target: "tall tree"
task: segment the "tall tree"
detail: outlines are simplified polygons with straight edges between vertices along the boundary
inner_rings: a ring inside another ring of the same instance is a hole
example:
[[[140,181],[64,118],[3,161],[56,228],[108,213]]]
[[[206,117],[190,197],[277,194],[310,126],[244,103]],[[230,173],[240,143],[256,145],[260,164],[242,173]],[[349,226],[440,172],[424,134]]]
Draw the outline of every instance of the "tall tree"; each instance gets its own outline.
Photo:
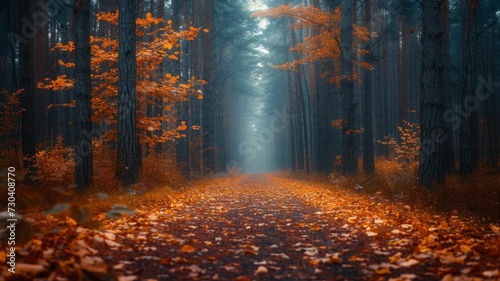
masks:
[[[353,58],[354,54],[352,45],[353,39],[353,1],[347,0],[342,0],[341,7],[342,18],[341,21],[341,72],[341,88],[343,113],[342,132],[342,174],[356,174],[358,166],[356,153],[354,125],[355,117],[354,89],[353,72]]]
[[[19,86],[24,90],[21,95],[20,102],[23,109],[21,118],[22,130],[22,137],[23,163],[26,174],[25,178],[25,182],[29,183],[35,181],[36,171],[36,161],[35,157],[36,149],[36,128],[35,123],[36,119],[35,104],[35,89],[34,38],[39,29],[33,23],[33,10],[35,7],[35,0],[23,0],[17,2],[18,22],[18,33],[23,38],[19,42]]]
[[[204,134],[203,135],[203,159],[205,163],[205,169],[209,172],[215,172],[216,166],[215,127],[215,99],[212,87],[213,83],[212,46],[212,0],[204,0],[205,11],[204,16],[204,29],[209,32],[204,32],[203,41],[203,80],[207,82],[202,88],[203,93],[202,108],[202,126]]]
[[[443,78],[444,108],[445,112],[452,109],[453,96],[450,83],[451,75],[450,59],[449,16],[449,0],[443,0],[441,4],[441,21],[443,30],[441,47],[442,49]],[[453,146],[453,130],[451,122],[446,122],[445,125],[446,139],[444,145],[444,151],[445,155],[444,160],[444,165],[445,173],[451,173],[455,171],[455,158]]]
[[[76,0],[74,4],[76,15],[76,20],[75,27],[76,31],[75,44],[75,62],[76,74],[75,81],[77,114],[76,119],[76,130],[77,134],[76,138],[75,157],[76,164],[75,183],[76,188],[80,190],[88,188],[92,183],[93,168],[92,161],[92,141],[91,137],[92,123],[91,118],[92,114],[91,103],[91,94],[92,90],[91,79],[91,59],[90,36],[91,26],[90,9],[91,1],[80,0]]]
[[[184,131],[186,136],[178,141],[176,152],[176,160],[184,176],[190,176],[190,149],[191,133],[190,128]],[[181,41],[180,72],[180,78],[182,83],[188,80],[189,73],[189,59],[188,54],[190,45],[187,40]],[[189,110],[190,100],[180,100],[180,113],[179,113],[181,122],[184,121],[188,128],[192,126],[191,120],[189,117]],[[182,9],[183,19],[182,25],[186,28],[189,24],[189,5],[188,1],[183,1]],[[173,19],[174,25],[178,20],[178,26],[180,26],[181,0],[174,0],[173,5],[173,12],[179,14],[179,16],[174,16]]]
[[[477,55],[478,39],[477,29],[478,27],[478,19],[477,15],[479,11],[479,4],[477,0],[470,0],[462,3],[462,58],[463,76],[461,101],[462,99],[462,107],[466,113],[462,115],[460,131],[460,176],[466,176],[472,174],[476,170],[478,163],[478,113],[477,111],[479,106],[474,99],[476,86],[478,63]]]
[[[369,174],[374,172],[374,160],[373,137],[372,107],[372,69],[368,70],[364,70],[364,93],[363,97],[364,107],[364,129],[363,152],[363,169],[365,173]],[[371,0],[367,0],[365,3],[365,25],[368,31],[372,30],[371,29]],[[369,40],[366,48],[368,52],[369,52],[366,57],[368,63],[373,63],[373,57],[371,43]]]
[[[137,0],[123,0],[119,2],[119,10],[118,27],[119,31],[118,70],[118,135],[117,158],[117,177],[126,186],[130,186],[138,181],[139,160],[139,147],[137,134],[136,113],[137,108],[136,91],[136,15]]]
[[[422,106],[420,123],[421,131],[420,158],[419,167],[419,180],[420,184],[430,188],[435,182],[444,183],[443,151],[444,123],[443,117],[444,95],[442,85],[442,53],[441,42],[442,30],[440,12],[442,0],[422,0],[422,67],[421,90],[421,106]]]
[[[190,160],[192,176],[202,177],[204,169],[203,148],[203,127],[201,127],[202,123],[202,102],[195,96],[190,96],[191,120],[192,127],[197,126],[191,135],[191,139],[190,148],[194,149],[190,153],[191,158]],[[200,54],[200,41],[197,37],[192,44],[192,72],[197,77],[201,77]],[[193,24],[195,28],[199,28],[200,24],[200,0],[193,0]]]

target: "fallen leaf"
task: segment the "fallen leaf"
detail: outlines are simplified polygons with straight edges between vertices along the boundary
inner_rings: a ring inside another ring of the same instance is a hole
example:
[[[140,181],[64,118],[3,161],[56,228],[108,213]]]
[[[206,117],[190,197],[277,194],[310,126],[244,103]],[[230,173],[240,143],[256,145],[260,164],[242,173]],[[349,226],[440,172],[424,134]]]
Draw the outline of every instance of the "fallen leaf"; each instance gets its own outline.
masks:
[[[195,252],[195,248],[192,246],[188,244],[187,244],[183,246],[180,251],[184,253],[190,253]]]
[[[494,270],[485,271],[483,272],[483,276],[488,278],[499,277],[500,275],[500,273],[498,269]]]
[[[316,256],[318,253],[318,248],[314,247],[310,247],[306,248],[303,248],[303,250],[305,250],[304,254],[310,256]]]
[[[268,269],[264,266],[259,266],[255,272],[254,275],[263,274],[264,274],[268,273]]]
[[[16,274],[23,274],[28,275],[35,276],[39,274],[44,271],[45,271],[45,269],[43,265],[36,264],[18,263],[15,268]]]
[[[392,274],[392,273],[389,268],[382,267],[378,269],[374,272],[377,274],[382,275],[388,274]]]
[[[403,267],[410,267],[416,265],[420,263],[418,260],[414,259],[409,259],[409,260],[398,262],[398,266],[399,265]]]
[[[104,277],[107,273],[108,266],[107,265],[103,260],[102,258],[93,256],[84,256],[81,261],[81,265],[82,269],[100,277]]]

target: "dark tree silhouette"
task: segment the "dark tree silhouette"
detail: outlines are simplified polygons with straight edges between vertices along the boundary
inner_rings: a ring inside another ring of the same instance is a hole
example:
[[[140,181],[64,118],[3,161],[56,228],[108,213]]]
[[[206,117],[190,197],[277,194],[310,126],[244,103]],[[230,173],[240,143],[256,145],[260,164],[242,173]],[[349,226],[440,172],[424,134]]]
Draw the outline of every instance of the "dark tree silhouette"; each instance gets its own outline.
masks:
[[[444,180],[443,153],[444,123],[443,117],[444,95],[442,85],[442,57],[441,40],[442,32],[440,12],[441,0],[424,0],[422,3],[422,59],[421,98],[422,109],[421,114],[421,135],[419,177],[420,184],[430,188],[434,182],[442,183]]]
[[[117,174],[118,178],[126,186],[132,185],[138,181],[139,161],[140,157],[136,124],[136,112],[137,108],[136,91],[136,21],[136,9],[137,1],[133,0],[125,0],[119,2],[119,48],[118,63],[119,67],[118,72],[118,135],[117,158]]]
[[[91,103],[91,94],[92,90],[91,77],[91,62],[90,33],[91,29],[90,6],[90,1],[76,0],[74,4],[75,6],[76,20],[75,27],[76,31],[75,44],[76,92],[76,104],[77,108],[76,125],[76,138],[75,157],[76,165],[75,184],[77,189],[87,189],[92,183],[93,168],[92,161],[92,141],[91,137],[92,123],[91,118],[92,114]]]

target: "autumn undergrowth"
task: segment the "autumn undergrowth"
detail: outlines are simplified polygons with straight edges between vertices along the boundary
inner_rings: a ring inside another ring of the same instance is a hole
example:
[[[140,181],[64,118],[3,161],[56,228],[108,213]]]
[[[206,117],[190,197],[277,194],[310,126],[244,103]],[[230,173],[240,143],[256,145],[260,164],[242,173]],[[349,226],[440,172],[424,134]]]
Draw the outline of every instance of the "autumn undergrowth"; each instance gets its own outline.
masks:
[[[74,153],[72,149],[64,146],[61,141],[52,147],[48,146],[40,146],[37,152],[37,160],[38,172],[37,177],[38,183],[34,185],[28,185],[20,184],[16,193],[17,199],[17,211],[21,213],[34,213],[47,210],[58,204],[67,203],[76,206],[86,206],[92,214],[105,212],[115,204],[121,204],[131,208],[142,208],[153,202],[161,202],[172,197],[177,193],[182,192],[187,184],[182,175],[177,169],[174,157],[166,153],[151,153],[143,158],[140,176],[140,182],[126,189],[115,177],[116,163],[115,165],[116,151],[107,146],[100,144],[94,146],[93,154],[94,176],[93,186],[83,192],[76,192],[73,181],[75,171],[74,166]],[[0,197],[8,193],[4,192]]]
[[[500,172],[484,167],[474,174],[470,176],[465,180],[458,175],[447,175],[446,184],[429,190],[419,185],[417,172],[416,168],[404,168],[398,161],[385,158],[380,158],[375,161],[375,173],[368,175],[361,171],[355,176],[344,176],[337,172],[332,173],[327,177],[328,185],[351,191],[360,194],[381,196],[389,201],[436,213],[457,214],[468,217],[473,217],[475,221],[487,223],[494,222],[500,222],[500,185]],[[325,182],[325,175],[316,173],[306,175],[302,173],[285,172],[282,176],[319,182]]]

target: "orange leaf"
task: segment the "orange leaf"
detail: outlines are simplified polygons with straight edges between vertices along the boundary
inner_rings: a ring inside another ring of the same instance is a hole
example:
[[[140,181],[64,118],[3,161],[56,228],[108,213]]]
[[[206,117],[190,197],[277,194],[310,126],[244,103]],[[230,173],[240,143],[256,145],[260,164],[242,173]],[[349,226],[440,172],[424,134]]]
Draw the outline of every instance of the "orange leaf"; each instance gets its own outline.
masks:
[[[192,246],[188,244],[184,245],[181,249],[181,252],[186,253],[190,253],[195,252],[195,248]]]
[[[387,274],[391,274],[391,272],[388,268],[382,267],[384,268],[380,268],[376,270],[376,274],[383,275]]]
[[[161,259],[160,263],[163,265],[167,266],[171,266],[172,265],[172,261],[171,260],[167,258],[162,258],[164,259]]]

